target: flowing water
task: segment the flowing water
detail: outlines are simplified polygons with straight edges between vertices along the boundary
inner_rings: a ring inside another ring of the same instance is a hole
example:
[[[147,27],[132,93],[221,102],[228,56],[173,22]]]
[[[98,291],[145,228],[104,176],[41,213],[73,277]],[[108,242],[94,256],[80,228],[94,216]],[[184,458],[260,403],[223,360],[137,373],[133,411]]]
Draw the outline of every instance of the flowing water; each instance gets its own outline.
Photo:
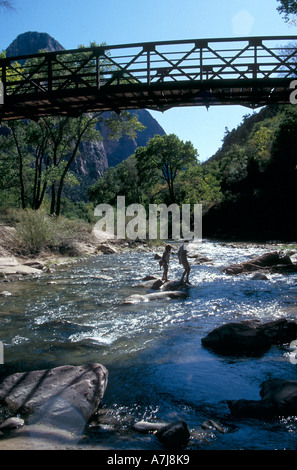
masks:
[[[35,279],[25,279],[4,285],[13,295],[0,299],[0,339],[4,343],[5,363],[0,372],[4,373],[70,364],[76,365],[94,362],[103,364],[109,370],[109,380],[102,406],[102,426],[86,427],[80,445],[101,445],[115,449],[153,450],[161,448],[153,434],[140,434],[133,430],[133,424],[140,420],[170,422],[183,419],[192,433],[188,449],[225,450],[295,449],[297,440],[297,417],[270,420],[236,419],[230,415],[226,400],[243,398],[258,400],[261,382],[270,378],[297,379],[297,367],[289,359],[288,346],[274,346],[262,356],[250,358],[221,357],[202,347],[201,340],[209,331],[226,322],[256,319],[264,322],[283,317],[296,319],[297,274],[268,274],[269,280],[253,280],[251,275],[228,276],[220,272],[222,268],[279,248],[269,246],[220,243],[206,240],[196,245],[190,244],[190,249],[211,259],[212,263],[192,265],[190,286],[185,299],[158,300],[135,304],[123,304],[123,300],[131,294],[144,293],[144,289],[136,286],[143,277],[149,274],[160,274],[153,252],[128,251],[117,254],[97,256],[55,269],[52,274],[43,275]],[[214,432],[203,437],[200,426],[208,418],[222,423],[227,433]],[[182,272],[176,256],[172,254],[169,279],[178,279]]]

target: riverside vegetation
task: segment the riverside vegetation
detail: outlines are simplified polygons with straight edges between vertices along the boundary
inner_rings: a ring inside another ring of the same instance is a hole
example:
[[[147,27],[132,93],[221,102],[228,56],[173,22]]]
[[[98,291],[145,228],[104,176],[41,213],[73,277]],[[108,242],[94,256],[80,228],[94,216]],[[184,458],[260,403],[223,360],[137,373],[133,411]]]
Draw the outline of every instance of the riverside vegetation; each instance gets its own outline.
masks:
[[[291,222],[295,210],[297,181],[297,145],[296,141],[297,121],[297,109],[294,105],[280,106],[266,106],[259,112],[245,117],[237,129],[226,130],[222,146],[210,160],[200,164],[198,154],[190,142],[184,143],[174,135],[156,136],[149,140],[147,147],[139,147],[135,153],[115,167],[109,168],[88,191],[89,201],[79,200],[79,187],[69,168],[64,184],[76,184],[76,200],[72,200],[66,193],[61,193],[60,216],[44,217],[52,212],[55,186],[62,174],[49,163],[52,157],[49,149],[40,153],[40,146],[45,143],[34,134],[34,146],[31,134],[32,130],[28,125],[18,130],[20,139],[13,144],[13,132],[2,124],[2,135],[0,139],[0,167],[1,171],[0,188],[1,225],[9,224],[16,228],[18,236],[10,246],[10,251],[28,256],[36,255],[44,249],[65,254],[74,251],[74,240],[80,242],[88,240],[93,243],[92,229],[96,221],[94,210],[97,204],[104,203],[115,206],[118,195],[125,196],[126,204],[140,203],[147,207],[152,203],[203,204],[203,236],[247,240],[270,240],[275,239],[292,241],[296,239],[295,224]],[[43,194],[39,209],[35,205],[38,185],[39,194]],[[130,124],[132,135],[137,125],[134,119]],[[114,125],[119,133],[121,125],[117,120]],[[21,154],[17,151],[21,140],[23,149]],[[40,158],[37,167],[35,156],[36,152]],[[99,138],[96,131],[91,137]],[[57,145],[62,145],[65,140],[61,139]]]

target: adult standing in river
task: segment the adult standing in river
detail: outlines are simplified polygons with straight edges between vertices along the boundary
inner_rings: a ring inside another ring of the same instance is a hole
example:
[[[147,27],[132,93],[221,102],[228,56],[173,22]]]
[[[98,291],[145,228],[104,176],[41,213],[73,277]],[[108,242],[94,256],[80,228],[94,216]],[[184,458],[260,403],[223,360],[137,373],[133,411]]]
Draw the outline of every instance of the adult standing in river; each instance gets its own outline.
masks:
[[[187,284],[191,284],[189,281],[189,276],[191,268],[187,258],[187,246],[189,242],[189,240],[185,240],[178,250],[178,255],[179,263],[183,265],[184,271],[180,280],[182,284],[186,275],[186,279],[185,281]]]

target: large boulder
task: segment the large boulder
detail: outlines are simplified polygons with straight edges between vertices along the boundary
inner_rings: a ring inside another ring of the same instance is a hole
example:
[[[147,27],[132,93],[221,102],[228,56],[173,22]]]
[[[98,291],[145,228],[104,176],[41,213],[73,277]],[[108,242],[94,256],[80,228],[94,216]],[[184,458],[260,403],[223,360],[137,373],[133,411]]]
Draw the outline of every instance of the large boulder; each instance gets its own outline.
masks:
[[[5,378],[0,385],[0,402],[12,415],[19,414],[24,415],[31,422],[42,422],[53,426],[77,429],[83,427],[97,410],[103,398],[108,378],[108,373],[104,366],[95,363],[79,366],[66,365],[46,370],[37,370],[28,372],[16,373]]]
[[[178,289],[179,290],[189,286],[187,283],[179,280],[170,280],[172,281],[167,281],[162,285],[161,290],[166,291],[174,291]]]
[[[262,324],[256,321],[244,321],[238,323],[234,322],[217,327],[201,340],[202,345],[220,354],[227,355],[241,355],[262,353],[269,349],[272,344],[284,344],[293,341],[297,336],[297,323],[293,321],[289,321],[285,319],[280,319],[275,321],[269,322]]]
[[[283,255],[282,253],[275,251],[276,252],[267,253],[260,256],[239,264],[234,264],[227,267],[221,271],[225,273],[231,275],[238,274],[255,271],[259,270],[260,268],[267,269],[277,269],[291,268],[289,269],[297,268],[297,266],[293,264],[289,256]]]
[[[297,380],[284,380],[275,378],[262,383],[260,392],[261,400],[247,400],[243,399],[239,400],[232,400],[227,402],[230,410],[231,414],[237,417],[264,418],[268,418],[280,416],[288,416],[297,414]]]

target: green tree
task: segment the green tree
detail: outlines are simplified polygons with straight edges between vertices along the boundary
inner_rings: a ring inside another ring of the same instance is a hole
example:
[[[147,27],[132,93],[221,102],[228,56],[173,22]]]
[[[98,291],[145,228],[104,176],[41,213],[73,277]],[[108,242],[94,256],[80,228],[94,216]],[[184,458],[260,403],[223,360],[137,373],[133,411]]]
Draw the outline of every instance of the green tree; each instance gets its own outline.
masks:
[[[296,15],[297,13],[297,1],[295,0],[277,0],[280,4],[280,6],[278,6],[277,11],[282,14],[284,14],[284,18],[286,22],[289,22],[290,20],[290,15]]]
[[[297,126],[297,110],[295,106],[289,106],[285,111],[281,117],[278,127],[275,132],[274,138],[271,150],[271,166],[277,168],[277,173],[281,172],[281,174],[287,174],[288,177],[293,174],[296,176],[297,154],[297,142],[296,138]]]
[[[12,151],[12,144],[8,142],[7,136],[2,135],[0,139],[0,206],[9,205],[20,205],[19,176],[18,166],[19,164],[18,156],[16,151]]]
[[[141,202],[141,195],[139,185],[139,178],[136,166],[136,160],[133,154],[132,156],[123,161],[115,167],[109,168],[99,180],[92,186],[88,190],[89,199],[96,204],[106,203],[115,206],[117,202],[117,195],[125,196],[125,201],[127,205]]]
[[[30,121],[17,121],[6,124],[8,135],[2,139],[4,147],[15,160],[17,155],[18,162],[19,184],[21,199],[22,208],[30,207],[36,209],[40,208],[48,189],[50,192],[50,214],[59,216],[61,212],[61,206],[64,184],[72,185],[78,183],[76,179],[70,170],[72,163],[79,153],[81,142],[99,141],[102,137],[100,133],[96,128],[97,123],[107,122],[100,112],[80,116],[79,118],[63,117],[51,117],[41,118],[38,122]],[[125,113],[120,116],[114,113],[112,117],[110,115],[106,125],[112,124],[109,139],[119,139],[123,132],[133,138],[136,132],[143,128],[135,116]]]
[[[197,163],[197,152],[191,142],[183,142],[174,134],[160,136],[157,135],[149,140],[147,146],[138,148],[135,153],[135,157],[137,162],[136,166],[138,171],[141,186],[145,190],[149,187],[157,184],[166,185],[168,193],[168,204],[176,203],[175,185],[176,179],[181,172],[190,165]]]
[[[210,167],[196,163],[196,164],[191,165],[185,170],[181,171],[177,179],[177,197],[179,202],[185,204],[202,204],[205,211],[211,204],[220,201],[222,196],[219,182],[215,174]]]

